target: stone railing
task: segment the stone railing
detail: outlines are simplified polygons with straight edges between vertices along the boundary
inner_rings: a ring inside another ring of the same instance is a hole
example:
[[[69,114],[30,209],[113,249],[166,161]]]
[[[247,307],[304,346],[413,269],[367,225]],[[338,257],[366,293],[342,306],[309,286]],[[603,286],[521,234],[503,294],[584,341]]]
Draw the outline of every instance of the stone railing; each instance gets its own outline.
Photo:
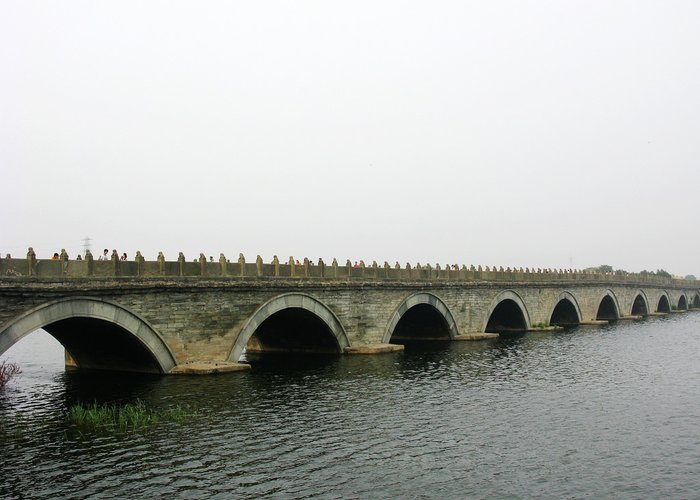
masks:
[[[217,261],[202,254],[195,261],[188,261],[181,252],[176,261],[167,261],[161,251],[155,261],[146,261],[139,251],[133,261],[121,260],[114,250],[109,260],[95,260],[89,251],[84,259],[70,259],[64,249],[58,259],[37,259],[32,247],[23,260],[7,256],[0,259],[0,277],[74,278],[97,277],[196,277],[330,279],[344,280],[353,279],[406,281],[427,280],[522,282],[543,281],[590,281],[618,283],[635,283],[655,285],[669,285],[691,288],[700,288],[700,281],[684,280],[649,274],[630,273],[619,271],[611,273],[596,273],[585,270],[517,268],[447,265],[396,264],[390,265],[387,261],[380,265],[375,261],[369,266],[362,261],[353,264],[349,259],[341,266],[334,258],[330,265],[320,259],[314,264],[306,257],[301,262],[291,257],[285,262],[280,262],[276,255],[268,264],[258,255],[254,262],[247,262],[242,253],[233,263],[221,253]]]

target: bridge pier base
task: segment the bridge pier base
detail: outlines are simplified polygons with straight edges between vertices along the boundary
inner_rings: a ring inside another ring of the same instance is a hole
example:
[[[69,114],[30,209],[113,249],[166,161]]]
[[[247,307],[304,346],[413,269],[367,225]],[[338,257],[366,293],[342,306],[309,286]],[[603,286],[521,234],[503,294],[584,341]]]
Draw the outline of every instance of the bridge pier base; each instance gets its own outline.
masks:
[[[544,332],[544,333],[555,332],[564,330],[564,327],[560,325],[551,325],[553,326],[539,327],[534,327],[527,330],[529,333],[533,333]]]
[[[365,345],[361,345],[345,347],[344,352],[347,354],[378,354],[400,352],[404,351],[404,346],[397,344],[369,344]]]
[[[641,315],[632,315],[630,316],[623,316],[619,318],[620,321],[627,320],[635,321],[637,320],[641,320],[645,317]]]
[[[204,362],[202,363],[189,363],[175,366],[168,374],[171,375],[205,375],[221,373],[226,373],[250,370],[252,365],[242,363],[226,362],[214,362],[208,363]]]
[[[64,355],[65,365],[66,369],[78,369],[78,365],[68,351],[64,349]]]
[[[487,340],[500,338],[498,333],[475,332],[473,333],[465,334],[461,335],[457,335],[451,340],[460,341],[470,341]]]

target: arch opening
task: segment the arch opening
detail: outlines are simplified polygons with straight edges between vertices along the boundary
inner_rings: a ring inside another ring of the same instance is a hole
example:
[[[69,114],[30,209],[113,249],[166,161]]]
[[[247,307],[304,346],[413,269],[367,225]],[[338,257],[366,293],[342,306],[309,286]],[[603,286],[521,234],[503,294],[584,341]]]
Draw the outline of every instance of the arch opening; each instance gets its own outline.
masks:
[[[518,304],[513,299],[504,299],[494,308],[488,320],[485,332],[505,334],[514,333],[518,333],[527,331],[527,324],[524,313]]]
[[[246,345],[246,352],[256,354],[288,352],[302,353],[335,354],[342,352],[337,340],[330,328],[324,321],[311,311],[300,307],[291,307],[280,310],[269,316],[258,326],[250,337]]]
[[[696,294],[693,301],[693,307],[696,308],[700,308],[700,294]]]
[[[668,313],[672,312],[671,311],[670,304],[667,296],[665,294],[660,297],[657,307],[657,312]]]
[[[569,299],[565,298],[559,301],[555,307],[552,313],[549,324],[553,326],[574,326],[579,324],[580,320],[575,306]]]
[[[76,368],[90,370],[117,371],[147,373],[161,373],[160,365],[150,351],[142,344],[140,340],[125,329],[114,323],[100,319],[81,317],[73,317],[50,323],[42,328],[62,344]]]
[[[422,303],[413,306],[402,315],[395,327],[390,338],[390,343],[402,343],[414,341],[433,340],[450,340],[450,328],[445,318],[433,305]]]
[[[606,295],[601,301],[597,312],[596,319],[599,320],[617,320],[619,317],[616,305],[614,300],[610,295]]]
[[[0,355],[27,335],[42,328],[60,342],[66,351],[66,365],[82,369],[137,372],[146,373],[168,373],[177,363],[168,345],[145,319],[114,302],[88,297],[74,297],[43,304],[13,319],[0,333]]]
[[[644,316],[648,315],[648,312],[646,302],[644,298],[641,294],[638,294],[635,299],[632,306],[631,315],[636,316]]]
[[[681,295],[678,302],[678,310],[687,310],[688,308],[688,303],[686,298],[685,295]]]
[[[345,330],[335,314],[324,304],[310,295],[297,293],[286,293],[275,297],[260,306],[243,326],[229,353],[228,361],[237,362],[247,353],[284,352],[342,353],[349,344]]]

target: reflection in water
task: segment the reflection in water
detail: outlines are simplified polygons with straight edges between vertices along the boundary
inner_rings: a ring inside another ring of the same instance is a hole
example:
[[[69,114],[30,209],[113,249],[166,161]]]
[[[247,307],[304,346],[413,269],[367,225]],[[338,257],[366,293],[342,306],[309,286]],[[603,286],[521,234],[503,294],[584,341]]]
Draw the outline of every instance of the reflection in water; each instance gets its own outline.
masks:
[[[252,372],[202,377],[168,377],[63,371],[62,350],[37,333],[13,347],[4,357],[17,360],[25,372],[0,393],[0,433],[3,467],[0,496],[9,498],[136,497],[309,497],[517,497],[695,497],[699,487],[700,435],[697,431],[700,385],[700,314],[691,313],[599,328],[574,328],[565,331],[521,334],[483,342],[409,342],[404,353],[371,356],[275,355],[252,359]],[[200,411],[187,425],[164,423],[139,433],[79,435],[66,426],[62,414],[75,401],[132,401],[139,398],[160,409],[177,404]]]

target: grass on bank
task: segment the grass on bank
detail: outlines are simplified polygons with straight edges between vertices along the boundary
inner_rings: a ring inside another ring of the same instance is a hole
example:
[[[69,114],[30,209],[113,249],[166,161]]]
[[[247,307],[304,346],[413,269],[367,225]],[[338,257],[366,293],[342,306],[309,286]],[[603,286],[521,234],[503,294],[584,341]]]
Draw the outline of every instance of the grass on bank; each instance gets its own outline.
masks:
[[[96,403],[88,404],[78,403],[69,408],[66,417],[67,421],[81,431],[91,431],[100,430],[124,432],[146,428],[162,422],[184,423],[197,414],[178,406],[163,410],[148,407],[143,401],[137,400],[133,403],[119,404],[111,403]]]

